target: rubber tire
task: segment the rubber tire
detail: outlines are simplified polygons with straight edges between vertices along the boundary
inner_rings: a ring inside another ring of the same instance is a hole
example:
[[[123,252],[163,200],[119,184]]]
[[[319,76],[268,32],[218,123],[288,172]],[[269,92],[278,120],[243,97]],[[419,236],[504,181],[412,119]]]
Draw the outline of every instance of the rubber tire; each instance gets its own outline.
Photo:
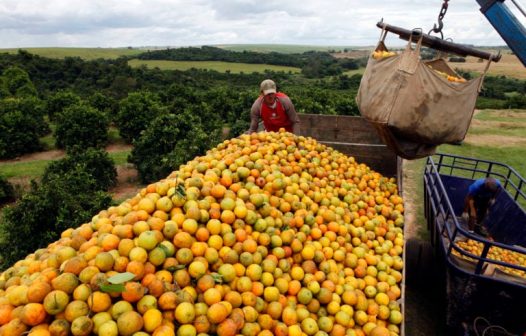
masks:
[[[434,260],[433,249],[430,243],[416,238],[411,238],[406,241],[405,250],[405,260],[406,270],[405,274],[406,278],[406,284],[412,286],[426,285],[429,279],[433,277],[434,273]]]

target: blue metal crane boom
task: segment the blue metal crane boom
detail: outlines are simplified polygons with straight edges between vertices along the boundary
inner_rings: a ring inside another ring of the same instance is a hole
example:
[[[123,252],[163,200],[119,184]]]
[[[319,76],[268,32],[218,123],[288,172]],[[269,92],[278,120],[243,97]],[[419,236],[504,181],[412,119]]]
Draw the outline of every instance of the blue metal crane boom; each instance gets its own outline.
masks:
[[[526,67],[526,29],[508,7],[508,6],[504,4],[504,0],[476,0],[481,7],[481,11],[510,48]],[[517,5],[520,11],[522,9]]]

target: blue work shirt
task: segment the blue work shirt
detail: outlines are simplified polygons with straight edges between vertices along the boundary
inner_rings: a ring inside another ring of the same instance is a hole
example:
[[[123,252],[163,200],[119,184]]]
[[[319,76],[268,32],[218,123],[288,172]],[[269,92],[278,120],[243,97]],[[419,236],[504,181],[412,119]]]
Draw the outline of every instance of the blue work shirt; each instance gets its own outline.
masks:
[[[484,199],[489,199],[493,197],[495,195],[491,191],[486,189],[485,186],[485,178],[480,178],[482,179],[478,179],[468,187],[468,195],[479,198]],[[496,180],[496,183],[500,190],[501,186],[501,185],[499,180]]]

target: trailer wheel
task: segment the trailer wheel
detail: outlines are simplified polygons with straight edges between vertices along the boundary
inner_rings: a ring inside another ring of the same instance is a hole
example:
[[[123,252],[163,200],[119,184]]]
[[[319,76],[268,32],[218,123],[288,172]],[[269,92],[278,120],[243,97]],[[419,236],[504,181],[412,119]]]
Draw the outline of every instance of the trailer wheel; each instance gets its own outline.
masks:
[[[406,283],[409,285],[425,285],[433,276],[434,272],[433,249],[430,243],[416,238],[411,238],[406,241],[405,251],[406,275]]]

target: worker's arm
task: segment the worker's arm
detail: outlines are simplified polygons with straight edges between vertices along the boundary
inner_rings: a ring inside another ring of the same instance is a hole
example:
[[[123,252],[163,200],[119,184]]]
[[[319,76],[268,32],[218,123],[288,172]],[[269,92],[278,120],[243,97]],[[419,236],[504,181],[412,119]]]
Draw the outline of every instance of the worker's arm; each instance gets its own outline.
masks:
[[[280,100],[282,103],[286,113],[289,119],[292,123],[293,129],[293,133],[297,135],[299,135],[300,129],[299,130],[300,125],[300,121],[298,115],[292,102],[290,98],[288,97],[280,97]]]
[[[465,202],[464,212],[468,214],[468,226],[469,230],[473,231],[477,221],[477,212],[475,206],[475,202],[473,196],[468,194],[466,197]]]
[[[254,103],[252,106],[250,116],[251,116],[251,120],[249,129],[247,132],[248,134],[252,133],[257,132],[259,120],[260,120],[261,112],[261,98],[258,98]]]

